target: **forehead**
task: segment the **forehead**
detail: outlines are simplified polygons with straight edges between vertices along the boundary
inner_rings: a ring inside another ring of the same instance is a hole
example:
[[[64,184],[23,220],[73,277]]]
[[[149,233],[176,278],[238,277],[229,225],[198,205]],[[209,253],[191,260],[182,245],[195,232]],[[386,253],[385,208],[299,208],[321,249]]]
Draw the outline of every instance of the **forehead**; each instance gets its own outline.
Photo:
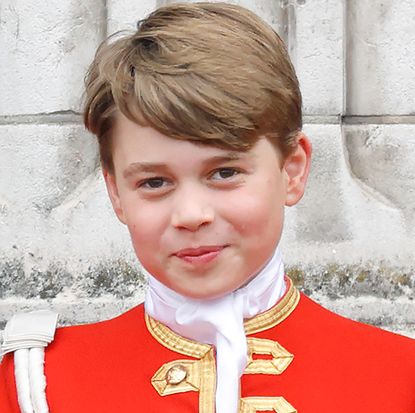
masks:
[[[258,143],[265,140],[268,144],[268,150],[270,150],[279,157],[279,151],[270,144],[267,139],[261,138],[250,149],[242,151],[222,148],[204,143],[168,137],[150,126],[143,126],[133,122],[121,114],[117,119],[113,133],[112,145],[114,166],[118,165],[124,168],[133,163],[140,163],[143,169],[148,169],[156,164],[164,164],[177,165],[182,167],[194,165],[206,162],[218,162],[245,160],[258,161],[264,154],[264,150],[258,150]]]
[[[152,127],[147,125],[143,126],[131,121],[123,116],[119,116],[116,121],[113,133],[113,147],[114,151],[119,151],[127,147],[134,149],[140,149],[149,153],[162,154],[168,150],[170,151],[175,150],[179,151],[186,148],[207,153],[226,152],[233,152],[237,153],[237,151],[231,151],[215,147],[215,146],[193,141],[189,136],[189,140],[173,138],[165,135]]]

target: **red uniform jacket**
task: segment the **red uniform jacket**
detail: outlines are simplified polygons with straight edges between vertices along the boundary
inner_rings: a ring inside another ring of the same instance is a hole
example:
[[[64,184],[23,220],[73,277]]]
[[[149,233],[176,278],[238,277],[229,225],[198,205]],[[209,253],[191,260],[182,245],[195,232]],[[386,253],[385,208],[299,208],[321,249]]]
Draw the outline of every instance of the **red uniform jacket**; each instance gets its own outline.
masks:
[[[327,310],[300,293],[290,283],[287,294],[271,309],[245,322],[249,351],[249,362],[241,381],[241,399],[240,412],[274,411],[280,413],[415,413],[415,341],[404,337],[346,319]],[[47,397],[51,413],[129,413],[136,412],[157,413],[165,411],[172,413],[213,413],[215,409],[215,352],[211,346],[195,342],[179,336],[160,323],[146,316],[142,304],[124,314],[111,320],[93,324],[60,328],[46,352]],[[19,413],[15,386],[12,356],[7,354],[0,365],[0,413]]]

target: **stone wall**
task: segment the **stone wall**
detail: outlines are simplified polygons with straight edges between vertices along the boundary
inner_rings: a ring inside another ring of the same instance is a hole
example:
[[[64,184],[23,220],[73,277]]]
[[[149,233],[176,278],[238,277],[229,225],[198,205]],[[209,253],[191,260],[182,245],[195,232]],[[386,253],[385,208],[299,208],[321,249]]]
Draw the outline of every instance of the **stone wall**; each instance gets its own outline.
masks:
[[[345,315],[415,337],[415,78],[415,8],[412,0],[240,0],[235,2],[252,9],[274,26],[286,41],[298,72],[304,97],[304,129],[314,144],[314,159],[309,186],[301,205],[287,210],[283,249],[289,273],[302,289],[327,306]],[[126,231],[113,216],[99,171],[96,142],[82,128],[80,113],[83,76],[98,44],[109,34],[121,29],[132,29],[137,21],[157,6],[169,2],[152,0],[82,0],[45,1],[3,0],[0,6],[0,326],[16,311],[48,306],[61,311],[61,323],[77,323],[110,317],[142,300],[145,279],[134,257]]]

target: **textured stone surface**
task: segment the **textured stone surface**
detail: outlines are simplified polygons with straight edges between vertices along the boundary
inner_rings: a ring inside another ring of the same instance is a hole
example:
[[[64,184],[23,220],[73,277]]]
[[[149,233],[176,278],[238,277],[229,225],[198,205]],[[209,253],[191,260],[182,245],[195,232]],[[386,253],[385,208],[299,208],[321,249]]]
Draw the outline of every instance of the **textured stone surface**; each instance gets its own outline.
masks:
[[[306,125],[305,130],[314,144],[314,153],[311,174],[305,196],[298,206],[287,210],[286,232],[283,239],[286,247],[286,256],[289,263],[311,263],[315,265],[323,265],[327,262],[350,264],[370,262],[385,262],[388,267],[398,266],[415,269],[415,245],[413,201],[413,193],[415,189],[413,170],[414,145],[412,137],[415,132],[413,126],[398,125],[372,126],[344,126],[342,136],[337,125]],[[381,190],[390,197],[394,196],[395,204],[388,200],[385,195],[379,194]],[[365,148],[365,139],[372,143],[371,150]],[[387,161],[392,146],[394,155]],[[406,139],[400,140],[404,131],[407,135]],[[377,190],[370,189],[370,185],[374,186]],[[379,130],[385,131],[383,136]]]
[[[53,263],[41,266],[36,261],[35,255],[31,265],[22,258],[2,262],[0,269],[1,282],[0,287],[0,298],[4,299],[14,297],[18,297],[25,300],[34,298],[47,299],[59,298],[62,293],[65,297],[69,294],[74,297],[91,297],[95,299],[110,294],[115,298],[129,298],[142,288],[145,278],[138,263],[134,261],[130,262],[120,259],[103,259],[98,263],[89,262],[76,266],[69,261],[59,261],[55,258]]]
[[[287,272],[299,288],[308,295],[314,295],[324,297],[328,300],[336,300],[353,297],[357,298],[372,297],[380,300],[385,299],[394,300],[403,299],[412,303],[413,309],[412,314],[400,314],[401,318],[409,316],[408,322],[415,323],[415,303],[413,293],[415,286],[415,272],[407,267],[389,266],[386,261],[382,263],[363,262],[350,265],[331,263],[326,263],[320,266],[304,265],[300,262],[295,266],[287,266]]]
[[[133,1],[129,0],[107,0],[107,32],[110,34],[122,30],[126,30],[135,29],[138,21],[146,16],[157,7],[157,0],[137,0]]]
[[[49,298],[56,296],[67,286],[75,283],[81,293],[89,294],[94,287],[96,296],[101,291],[100,280],[104,283],[105,271],[111,272],[111,264],[103,271],[101,262],[122,259],[127,261],[133,256],[127,232],[113,215],[100,172],[97,168],[97,147],[94,138],[88,135],[80,125],[0,125],[1,148],[0,155],[0,176],[11,179],[0,179],[0,231],[0,296],[17,295],[28,298],[32,297]],[[110,285],[113,293],[122,288],[115,283]],[[79,277],[84,277],[84,284],[77,281]],[[96,275],[97,283],[90,281]]]
[[[307,0],[305,5],[296,9],[297,16],[296,41],[294,59],[297,72],[300,82],[304,102],[304,114],[334,115],[343,113],[343,2],[335,0]]]
[[[371,324],[415,338],[415,301],[410,297],[383,298],[369,295],[349,295],[341,296],[337,294],[337,298],[327,296],[325,290],[328,285],[335,286],[337,277],[333,277],[331,282],[329,274],[334,275],[333,269],[328,269],[325,276],[325,281],[321,290],[315,284],[310,297],[338,314],[360,321]],[[92,322],[111,318],[125,311],[144,300],[144,290],[142,286],[135,288],[133,295],[117,298],[110,294],[103,295],[92,300],[78,295],[74,296],[70,291],[66,290],[60,293],[57,298],[45,300],[33,299],[25,299],[12,297],[0,299],[0,331],[6,322],[14,313],[29,311],[34,309],[49,308],[60,313],[59,324],[66,325]],[[304,273],[309,280],[305,281],[299,277],[299,268],[288,268],[288,272],[293,278],[298,286],[308,293],[305,283],[309,282],[316,274],[309,273],[305,268]]]
[[[74,124],[62,126],[58,124],[50,125],[27,125],[0,125],[1,150],[0,155],[0,176],[14,179],[0,179],[0,197],[7,200],[12,210],[20,210],[37,212],[46,216],[55,208],[63,203],[88,175],[92,174],[98,165],[97,147],[95,140],[87,135],[82,126]]]
[[[408,270],[408,266],[401,268],[394,266],[389,268],[387,263],[383,264],[367,262],[353,265],[331,264],[317,267],[297,266],[288,267],[287,272],[301,290],[324,306],[339,314],[352,319],[366,323],[371,324],[415,338],[415,302],[414,298],[415,282],[415,274],[414,267]]]
[[[248,8],[266,21],[283,37],[285,37],[284,31],[287,31],[286,13],[283,9],[279,0],[275,1],[263,0],[229,0],[225,3],[236,4]],[[166,5],[178,2],[174,0],[159,0],[157,5]],[[194,0],[185,0],[181,3],[192,3],[197,2]],[[222,2],[222,0],[211,0],[210,3],[215,3]]]
[[[54,2],[46,1],[2,0],[0,6],[0,97],[0,115],[7,115],[50,112],[66,110],[78,110],[83,86],[83,77],[96,49],[104,34],[104,0],[69,0]]]
[[[298,205],[287,210],[287,238],[290,238],[292,243],[338,243],[346,240],[350,240],[353,236],[349,223],[348,210],[348,200],[345,190],[349,178],[343,152],[341,129],[339,125],[305,125],[304,131],[312,141],[313,147],[313,158],[311,171],[305,195]]]
[[[2,229],[2,237],[0,237],[0,271],[11,274],[9,286],[13,288],[13,277],[18,277],[22,268],[27,279],[39,272],[47,279],[48,273],[59,272],[63,274],[69,273],[74,277],[81,275],[92,278],[95,270],[97,277],[105,271],[111,271],[112,264],[105,264],[109,270],[102,270],[102,263],[120,260],[130,262],[134,255],[129,241],[128,232],[117,220],[112,212],[100,173],[85,179],[68,200],[52,210],[48,216],[44,216],[35,210],[28,208],[24,211],[9,207],[6,215],[0,216]],[[0,290],[2,284],[7,277],[3,276],[0,282]],[[96,285],[98,294],[100,285]]]
[[[249,9],[255,13],[266,21],[279,33],[285,38],[284,30],[286,30],[286,14],[280,6],[279,1],[275,1],[271,2],[267,0],[240,0],[232,2]]]
[[[356,115],[413,114],[415,110],[414,101],[415,79],[415,55],[414,51],[415,35],[415,8],[412,0],[375,0],[371,1],[351,0],[346,2],[347,12],[347,113]]]
[[[399,209],[406,220],[406,230],[415,237],[414,227],[415,223],[415,125],[350,125],[345,127],[345,139],[348,161],[353,175],[361,183],[363,188],[379,199],[383,203],[395,209]]]

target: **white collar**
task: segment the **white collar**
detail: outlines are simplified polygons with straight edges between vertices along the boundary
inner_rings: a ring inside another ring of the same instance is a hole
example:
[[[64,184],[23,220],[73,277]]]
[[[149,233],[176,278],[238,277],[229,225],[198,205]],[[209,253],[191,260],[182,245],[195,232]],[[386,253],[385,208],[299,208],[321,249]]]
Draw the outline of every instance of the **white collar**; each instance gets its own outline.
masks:
[[[238,412],[239,396],[239,382],[247,363],[247,345],[243,322],[244,318],[250,318],[271,308],[285,293],[284,269],[280,249],[276,248],[274,254],[262,270],[246,285],[223,297],[215,299],[205,300],[188,298],[167,287],[149,274],[149,286],[147,290],[145,301],[145,309],[147,314],[166,325],[180,335],[200,342],[212,344],[217,348],[217,370],[216,413],[234,413]]]

